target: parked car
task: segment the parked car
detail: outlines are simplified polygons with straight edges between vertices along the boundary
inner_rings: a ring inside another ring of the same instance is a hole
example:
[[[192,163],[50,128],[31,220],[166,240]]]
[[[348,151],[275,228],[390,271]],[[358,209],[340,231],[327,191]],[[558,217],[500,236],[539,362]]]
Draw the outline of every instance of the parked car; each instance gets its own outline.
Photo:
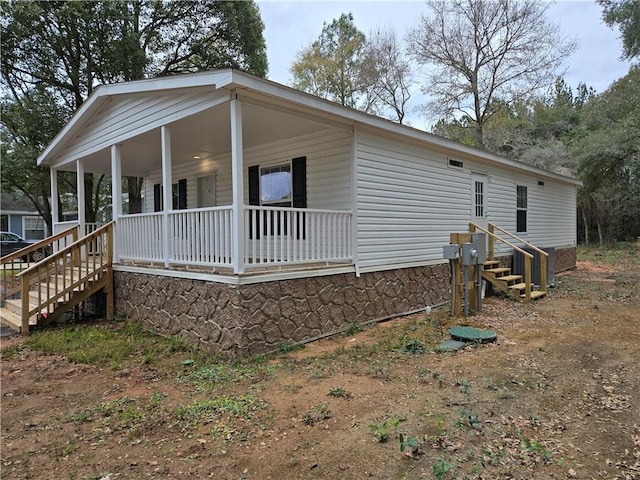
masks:
[[[2,231],[0,234],[0,257],[3,257],[24,248],[32,245],[36,241],[28,241],[16,234],[11,232]],[[40,248],[30,254],[30,260],[37,262],[41,260],[51,252],[46,248]]]

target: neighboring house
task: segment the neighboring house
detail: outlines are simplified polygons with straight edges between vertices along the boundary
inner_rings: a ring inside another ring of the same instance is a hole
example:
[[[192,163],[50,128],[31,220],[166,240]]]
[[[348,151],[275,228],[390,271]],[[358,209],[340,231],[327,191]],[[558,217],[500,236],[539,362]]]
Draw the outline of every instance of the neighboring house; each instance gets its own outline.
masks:
[[[0,231],[7,231],[12,232],[28,240],[40,240],[49,235],[46,223],[43,217],[34,208],[33,204],[23,196],[13,195],[6,192],[2,192],[0,200]]]
[[[556,271],[575,266],[576,226],[576,181],[333,103],[233,69],[100,86],[41,155],[37,163],[51,167],[54,197],[57,191],[57,171],[93,172],[145,178],[145,213],[122,215],[122,182],[111,182],[115,225],[114,276],[117,313],[146,319],[163,332],[182,334],[222,352],[239,355],[277,348],[280,344],[317,337],[353,323],[374,320],[438,304],[449,299],[449,265],[442,258],[442,246],[448,243],[450,232],[468,231],[470,221],[485,225],[489,220],[542,247],[555,247]],[[80,219],[84,218],[84,182],[78,182]]]

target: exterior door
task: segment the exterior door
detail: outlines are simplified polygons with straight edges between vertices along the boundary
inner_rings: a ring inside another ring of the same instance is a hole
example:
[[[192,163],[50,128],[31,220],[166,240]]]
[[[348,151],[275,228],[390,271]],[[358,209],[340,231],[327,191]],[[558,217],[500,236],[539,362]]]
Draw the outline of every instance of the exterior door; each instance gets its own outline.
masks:
[[[211,207],[216,206],[216,195],[215,188],[216,178],[215,174],[205,176],[197,177],[197,196],[198,208]]]
[[[471,213],[470,220],[474,223],[485,229],[489,228],[488,227],[487,196],[487,188],[488,184],[486,175],[478,174],[471,174]]]

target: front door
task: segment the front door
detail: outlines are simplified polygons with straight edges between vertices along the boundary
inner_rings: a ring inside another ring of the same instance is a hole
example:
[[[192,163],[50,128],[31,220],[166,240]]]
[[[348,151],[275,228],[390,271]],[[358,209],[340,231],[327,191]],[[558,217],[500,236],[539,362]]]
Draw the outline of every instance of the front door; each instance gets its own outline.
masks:
[[[471,174],[471,212],[470,221],[485,229],[488,229],[487,194],[487,176],[482,174]]]
[[[198,208],[213,207],[216,205],[216,190],[215,192],[216,177],[214,173],[206,176],[197,177],[197,204]]]

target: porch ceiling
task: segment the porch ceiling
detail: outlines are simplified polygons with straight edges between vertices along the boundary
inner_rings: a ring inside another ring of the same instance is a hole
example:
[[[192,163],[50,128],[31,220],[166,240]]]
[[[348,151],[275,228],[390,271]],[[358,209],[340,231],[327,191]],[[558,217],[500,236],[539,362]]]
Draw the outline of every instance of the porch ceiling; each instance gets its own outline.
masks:
[[[196,161],[206,162],[231,151],[230,109],[229,104],[225,103],[169,124],[171,133],[172,155],[172,166],[194,161],[195,154],[201,158]],[[256,147],[292,138],[328,128],[326,124],[290,113],[252,104],[242,103],[243,127],[243,141],[245,149]],[[122,168],[122,176],[146,176],[150,171],[161,169],[161,140],[160,129],[155,129],[132,138],[121,144]],[[83,158],[86,172],[110,174],[111,168],[109,148]],[[75,170],[75,164],[70,166],[70,170]]]

